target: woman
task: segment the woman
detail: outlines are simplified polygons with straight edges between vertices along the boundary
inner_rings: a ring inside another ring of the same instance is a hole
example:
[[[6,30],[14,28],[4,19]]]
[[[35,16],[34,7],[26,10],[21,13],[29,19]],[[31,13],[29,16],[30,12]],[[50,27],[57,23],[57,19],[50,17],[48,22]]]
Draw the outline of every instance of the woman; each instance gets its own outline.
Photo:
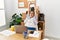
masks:
[[[37,21],[37,17],[35,15],[34,11],[30,11],[29,18],[27,18],[24,20],[25,26],[26,26],[28,30],[38,30],[37,24],[38,22]]]

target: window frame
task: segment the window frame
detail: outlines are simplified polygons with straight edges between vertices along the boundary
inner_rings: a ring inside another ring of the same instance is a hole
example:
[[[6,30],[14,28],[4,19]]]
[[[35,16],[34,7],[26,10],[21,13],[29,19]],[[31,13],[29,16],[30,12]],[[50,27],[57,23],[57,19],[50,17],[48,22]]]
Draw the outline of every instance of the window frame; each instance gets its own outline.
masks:
[[[0,19],[4,21],[0,23],[1,24],[0,27],[3,26],[7,23],[5,22],[6,20],[5,20],[4,0],[0,0],[0,2],[1,4],[0,5],[3,5],[0,7],[0,12],[2,11],[2,13],[0,13],[2,16],[4,15],[4,20],[3,20],[3,17],[1,18]],[[2,14],[3,14],[3,15]]]

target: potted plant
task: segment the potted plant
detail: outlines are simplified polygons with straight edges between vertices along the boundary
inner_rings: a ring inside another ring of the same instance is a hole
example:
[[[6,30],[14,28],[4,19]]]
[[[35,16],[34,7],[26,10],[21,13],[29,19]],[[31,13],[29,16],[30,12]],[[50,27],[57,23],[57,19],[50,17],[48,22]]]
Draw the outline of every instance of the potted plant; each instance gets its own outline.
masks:
[[[10,22],[10,27],[14,25],[20,25],[22,20],[22,14],[17,15],[16,13],[12,15],[12,18]]]

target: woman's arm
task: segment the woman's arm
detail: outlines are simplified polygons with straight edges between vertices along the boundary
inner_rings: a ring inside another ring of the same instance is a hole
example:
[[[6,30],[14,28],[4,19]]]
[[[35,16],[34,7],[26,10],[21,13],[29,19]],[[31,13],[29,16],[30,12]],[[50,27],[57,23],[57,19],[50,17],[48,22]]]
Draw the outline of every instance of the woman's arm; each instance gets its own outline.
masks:
[[[27,17],[24,21],[25,24],[28,20]]]
[[[28,15],[30,12],[30,2],[28,2]]]

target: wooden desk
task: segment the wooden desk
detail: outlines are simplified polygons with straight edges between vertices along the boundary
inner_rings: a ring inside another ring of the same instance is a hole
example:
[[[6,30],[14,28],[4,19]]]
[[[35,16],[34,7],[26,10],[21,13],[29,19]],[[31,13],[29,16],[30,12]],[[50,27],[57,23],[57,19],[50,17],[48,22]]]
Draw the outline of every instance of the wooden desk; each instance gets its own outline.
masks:
[[[0,34],[0,40],[41,40],[41,36],[38,38],[33,38],[29,37],[28,39],[24,39],[23,34],[16,34],[9,36],[5,36]],[[42,31],[41,32],[42,34]]]

